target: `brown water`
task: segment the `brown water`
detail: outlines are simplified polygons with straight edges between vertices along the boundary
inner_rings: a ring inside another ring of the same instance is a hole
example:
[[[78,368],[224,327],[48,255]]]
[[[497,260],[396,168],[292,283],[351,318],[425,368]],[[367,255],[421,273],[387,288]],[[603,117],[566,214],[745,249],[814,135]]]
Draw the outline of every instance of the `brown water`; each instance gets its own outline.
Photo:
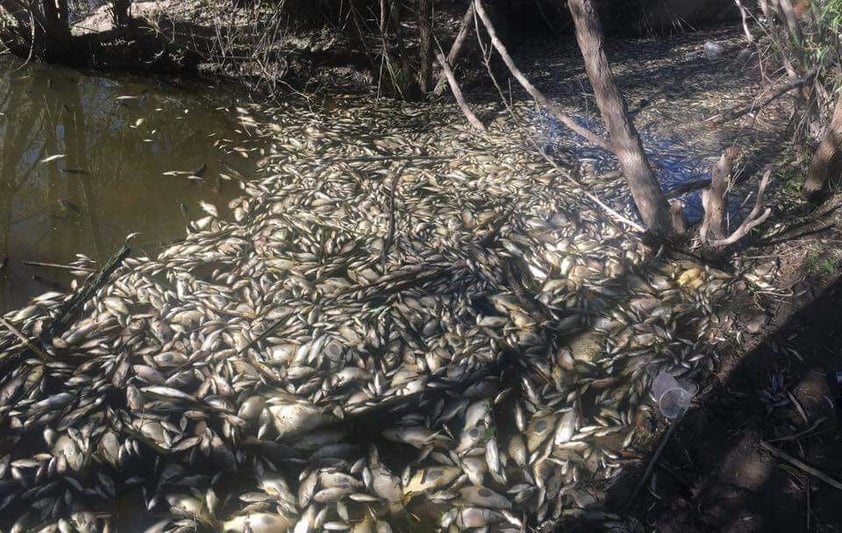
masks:
[[[101,262],[117,250],[131,232],[142,232],[136,241],[139,254],[154,254],[161,244],[184,236],[186,221],[204,216],[197,201],[214,203],[224,217],[227,201],[239,193],[238,179],[253,174],[255,157],[243,157],[242,148],[256,145],[238,126],[235,113],[221,108],[236,105],[236,97],[211,88],[204,90],[174,88],[166,83],[90,76],[71,70],[41,65],[21,65],[7,58],[0,58],[0,266],[0,312],[24,305],[30,297],[48,290],[69,288],[70,273],[56,268],[29,266],[25,262],[67,263],[81,253]],[[178,176],[163,175],[170,171],[184,171]],[[186,177],[191,173],[201,175],[201,180]],[[56,154],[64,157],[45,161]]]

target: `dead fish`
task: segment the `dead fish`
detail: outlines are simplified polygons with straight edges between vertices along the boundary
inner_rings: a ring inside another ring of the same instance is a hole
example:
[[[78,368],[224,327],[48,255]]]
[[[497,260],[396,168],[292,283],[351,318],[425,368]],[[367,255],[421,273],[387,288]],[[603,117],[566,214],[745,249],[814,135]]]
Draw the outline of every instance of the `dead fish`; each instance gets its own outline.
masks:
[[[79,214],[81,210],[72,202],[64,198],[57,199],[59,205],[62,210],[71,212]]]

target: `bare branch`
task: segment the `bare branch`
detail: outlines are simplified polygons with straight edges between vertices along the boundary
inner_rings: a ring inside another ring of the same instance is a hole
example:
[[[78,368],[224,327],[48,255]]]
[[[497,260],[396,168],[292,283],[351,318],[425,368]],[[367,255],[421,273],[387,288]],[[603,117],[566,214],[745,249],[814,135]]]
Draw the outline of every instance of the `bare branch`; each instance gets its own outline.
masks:
[[[606,140],[590,130],[579,125],[573,118],[566,114],[556,105],[539,91],[525,76],[517,67],[503,44],[498,37],[494,28],[480,0],[474,0],[475,10],[489,34],[493,46],[497,51],[513,76],[529,95],[545,108],[558,120],[573,131],[599,147],[611,151],[611,146]]]
[[[473,20],[474,16],[474,6],[472,2],[466,11],[460,24],[460,28],[447,56],[447,64],[454,65],[463,44],[470,30],[470,24]],[[446,73],[444,70],[438,77],[434,91],[435,96],[440,96],[444,91]]]
[[[436,58],[446,76],[449,85],[458,105],[470,124],[476,129],[481,131],[485,131],[485,127],[468,106],[452,71],[448,64],[448,60],[444,56],[443,52],[439,46],[436,52]]]
[[[735,243],[744,237],[753,229],[767,220],[771,213],[771,208],[767,208],[763,211],[762,199],[766,189],[770,182],[772,170],[767,170],[763,177],[759,186],[756,199],[755,204],[752,210],[743,222],[731,235],[726,238],[713,241],[709,245],[716,247],[723,247]]]
[[[758,111],[768,105],[773,101],[792,90],[811,84],[817,73],[818,69],[815,67],[810,70],[802,77],[791,80],[766,97],[758,103],[754,102],[742,108],[729,111],[721,115],[711,117],[719,124],[733,120],[743,116],[749,113]]]

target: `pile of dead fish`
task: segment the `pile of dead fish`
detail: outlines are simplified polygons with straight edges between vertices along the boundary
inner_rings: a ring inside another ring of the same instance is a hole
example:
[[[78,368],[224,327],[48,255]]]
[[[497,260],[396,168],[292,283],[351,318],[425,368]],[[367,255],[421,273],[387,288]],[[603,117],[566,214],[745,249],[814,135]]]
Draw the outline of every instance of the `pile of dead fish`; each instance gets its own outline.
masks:
[[[693,264],[661,262],[635,237],[591,205],[556,170],[526,147],[514,124],[500,118],[482,137],[466,131],[455,109],[339,99],[325,112],[292,105],[270,111],[271,121],[254,119],[241,108],[243,128],[274,140],[261,163],[264,175],[243,185],[244,195],[225,209],[191,223],[188,237],[153,258],[129,256],[67,328],[45,343],[45,333],[70,295],[48,293],[5,317],[22,335],[4,332],[0,344],[0,529],[15,531],[381,531],[522,531],[545,522],[588,513],[611,519],[593,508],[601,488],[625,463],[638,431],[653,416],[648,391],[651,375],[662,369],[695,377],[713,364],[708,333],[716,324],[712,306],[731,286],[729,277]],[[43,355],[25,346],[21,336],[43,344]],[[89,271],[101,267],[81,256],[76,265]]]

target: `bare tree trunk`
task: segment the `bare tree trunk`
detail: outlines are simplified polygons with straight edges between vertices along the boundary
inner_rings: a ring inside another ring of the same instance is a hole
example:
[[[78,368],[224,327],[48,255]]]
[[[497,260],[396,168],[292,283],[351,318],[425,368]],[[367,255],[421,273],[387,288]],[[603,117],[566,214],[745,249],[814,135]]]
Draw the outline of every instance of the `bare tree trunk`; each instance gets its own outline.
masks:
[[[778,8],[787,27],[788,32],[799,46],[802,42],[802,38],[800,28],[795,10],[790,0],[777,0]]]
[[[71,37],[68,14],[67,0],[43,0],[43,9],[46,22],[47,54],[56,58],[60,58],[69,55]]]
[[[130,19],[129,12],[131,5],[131,0],[113,0],[113,6],[112,4],[114,18],[114,22],[117,27],[122,27],[127,25]]]
[[[737,149],[729,147],[723,154],[712,170],[710,186],[702,191],[701,196],[705,215],[700,230],[700,240],[705,243],[721,239],[725,234],[724,225],[727,202],[727,197],[734,160],[737,154]]]
[[[603,46],[603,31],[592,0],[569,0],[568,4],[574,21],[577,39],[600,112],[610,135],[612,149],[616,156],[630,188],[632,195],[646,227],[655,236],[660,238],[672,236],[674,232],[668,202],[649,166],[639,135],[629,117],[627,105],[614,80]]]
[[[474,16],[474,4],[471,2],[462,19],[459,30],[447,56],[447,61],[448,65],[453,66],[469,33]],[[446,72],[443,71],[439,76],[433,93],[438,96],[444,93]]]
[[[842,94],[837,99],[833,115],[821,142],[812,159],[808,176],[802,189],[802,197],[816,203],[820,202],[829,177],[833,173],[834,167],[838,172],[839,149],[842,144]]]
[[[433,35],[432,28],[433,0],[419,0],[418,5],[419,58],[419,88],[422,94],[426,94],[432,90]]]

